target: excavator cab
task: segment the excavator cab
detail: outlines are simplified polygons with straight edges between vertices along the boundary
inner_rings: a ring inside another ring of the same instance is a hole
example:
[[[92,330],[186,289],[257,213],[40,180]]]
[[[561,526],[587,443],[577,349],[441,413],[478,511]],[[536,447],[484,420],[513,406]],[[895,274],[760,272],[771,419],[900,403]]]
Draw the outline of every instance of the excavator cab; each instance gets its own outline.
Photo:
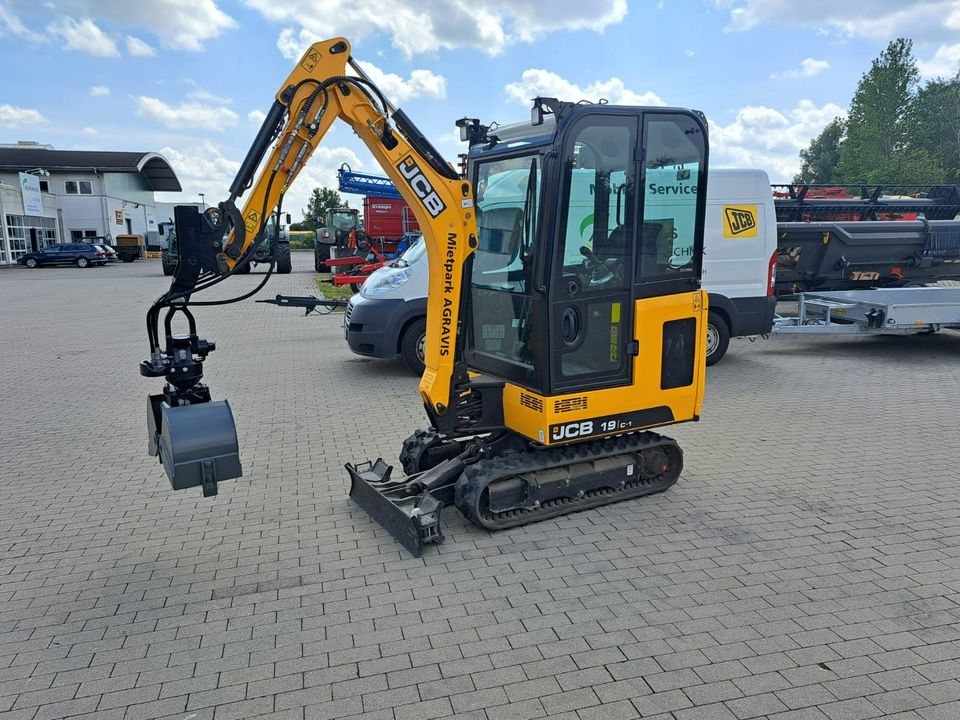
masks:
[[[704,121],[692,111],[539,101],[551,109],[540,126],[526,123],[476,134],[468,156],[469,173],[476,191],[478,239],[470,280],[467,363],[471,370],[502,379],[529,399],[506,411],[516,416],[517,428],[538,442],[572,439],[585,418],[577,417],[578,427],[527,427],[521,408],[546,403],[548,398],[629,387],[642,391],[638,399],[649,406],[633,413],[640,421],[695,417],[699,402],[696,322],[700,280],[706,171],[706,134]],[[600,401],[601,395],[561,400],[561,405],[574,407]],[[591,434],[602,434],[602,423],[615,421],[602,416]]]

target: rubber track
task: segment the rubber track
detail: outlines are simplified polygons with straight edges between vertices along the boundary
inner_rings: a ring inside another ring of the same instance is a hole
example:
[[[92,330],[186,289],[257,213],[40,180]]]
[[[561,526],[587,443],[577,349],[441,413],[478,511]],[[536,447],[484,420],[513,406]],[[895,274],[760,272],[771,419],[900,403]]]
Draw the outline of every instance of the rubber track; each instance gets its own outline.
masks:
[[[682,451],[674,440],[652,432],[641,432],[545,450],[531,450],[482,460],[466,468],[457,483],[455,504],[464,516],[478,526],[491,530],[510,528],[607,504],[664,491],[676,482],[682,470]],[[486,488],[492,483],[515,475],[623,454],[640,452],[662,446],[677,458],[676,468],[668,476],[642,477],[621,487],[599,488],[588,492],[579,498],[560,498],[544,502],[539,508],[519,509],[493,514],[479,506]]]

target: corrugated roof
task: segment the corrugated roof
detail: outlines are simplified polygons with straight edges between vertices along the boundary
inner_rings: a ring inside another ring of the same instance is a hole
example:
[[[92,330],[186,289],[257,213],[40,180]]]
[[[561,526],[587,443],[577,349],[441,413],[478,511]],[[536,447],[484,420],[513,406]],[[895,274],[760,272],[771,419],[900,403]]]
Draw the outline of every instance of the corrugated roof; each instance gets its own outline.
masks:
[[[41,168],[51,171],[86,170],[93,168],[106,172],[137,172],[142,175],[154,191],[167,191],[180,192],[182,188],[171,165],[161,154],[149,152],[125,152],[57,150],[29,146],[27,147],[0,147],[0,170],[15,171],[22,171],[26,169]]]

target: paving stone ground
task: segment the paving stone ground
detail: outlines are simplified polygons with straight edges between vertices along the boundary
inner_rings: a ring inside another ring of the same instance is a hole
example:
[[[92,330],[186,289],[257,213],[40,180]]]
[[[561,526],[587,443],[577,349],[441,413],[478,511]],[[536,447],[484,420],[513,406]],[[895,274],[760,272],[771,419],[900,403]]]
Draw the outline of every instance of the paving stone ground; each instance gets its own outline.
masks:
[[[214,397],[230,399],[238,422],[245,473],[213,499],[171,491],[160,466],[145,455],[145,398],[159,383],[139,377],[137,363],[145,356],[144,311],[166,284],[156,260],[100,269],[0,270],[0,720],[62,718],[224,720],[239,718],[417,720],[454,716],[474,720],[563,719],[785,720],[960,719],[960,474],[956,411],[960,404],[960,334],[882,338],[735,340],[726,359],[710,371],[702,422],[670,428],[687,453],[681,482],[664,494],[492,535],[468,524],[451,509],[445,515],[446,543],[413,560],[348,500],[344,461],[395,457],[402,439],[424,421],[412,378],[400,363],[362,359],[347,351],[337,316],[304,318],[299,312],[251,302],[198,311],[201,332],[219,345],[206,366]],[[296,256],[296,273],[272,279],[267,294],[313,292],[308,256]],[[233,293],[254,286],[257,274],[223,284]]]

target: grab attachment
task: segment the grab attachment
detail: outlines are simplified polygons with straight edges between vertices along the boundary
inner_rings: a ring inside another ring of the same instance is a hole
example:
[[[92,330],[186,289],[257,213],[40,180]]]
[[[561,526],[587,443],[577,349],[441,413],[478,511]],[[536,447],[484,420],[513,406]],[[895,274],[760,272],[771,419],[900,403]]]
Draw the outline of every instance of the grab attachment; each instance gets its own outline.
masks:
[[[183,304],[173,304],[164,318],[165,347],[155,346],[149,359],[140,363],[141,374],[148,377],[163,377],[167,380],[162,393],[147,396],[148,454],[159,457],[174,490],[200,486],[205,497],[217,495],[218,482],[242,476],[236,427],[231,409],[226,401],[211,401],[209,388],[200,381],[203,375],[203,362],[216,345],[198,337],[194,317]],[[189,334],[172,334],[172,320],[177,313],[182,313],[188,321]]]

